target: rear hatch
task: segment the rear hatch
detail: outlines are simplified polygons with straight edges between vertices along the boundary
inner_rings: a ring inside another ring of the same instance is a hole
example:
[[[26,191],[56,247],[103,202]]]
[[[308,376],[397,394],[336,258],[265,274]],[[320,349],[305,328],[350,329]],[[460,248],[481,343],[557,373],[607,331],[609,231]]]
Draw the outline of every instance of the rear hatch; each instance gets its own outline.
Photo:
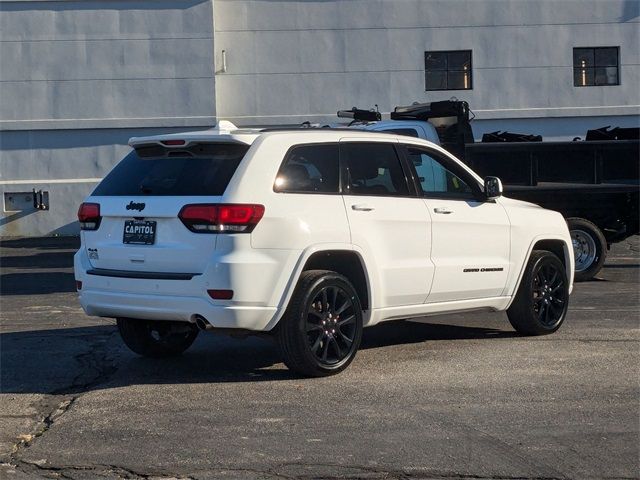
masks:
[[[202,273],[216,245],[217,235],[191,231],[179,217],[180,211],[187,204],[217,204],[249,147],[240,143],[223,143],[217,142],[166,146],[158,144],[140,145],[119,163],[103,180],[84,204],[99,205],[99,217],[96,222],[81,223],[83,230],[83,244],[93,268],[142,272],[185,273]]]

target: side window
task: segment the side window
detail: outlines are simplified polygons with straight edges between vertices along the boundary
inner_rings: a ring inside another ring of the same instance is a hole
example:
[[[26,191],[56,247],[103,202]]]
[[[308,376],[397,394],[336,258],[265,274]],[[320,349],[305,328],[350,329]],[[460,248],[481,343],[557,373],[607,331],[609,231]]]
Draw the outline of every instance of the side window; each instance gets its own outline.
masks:
[[[410,147],[407,147],[408,157],[415,167],[423,193],[428,196],[432,194],[445,197],[467,197],[473,194],[473,191],[469,185],[440,162],[437,157],[424,150]]]
[[[311,144],[296,146],[290,149],[277,175],[274,186],[275,192],[308,193],[337,193],[339,180],[339,150],[337,144]]]
[[[409,191],[405,175],[393,144],[379,143],[342,143],[340,153],[347,170],[347,180],[350,193],[356,195],[378,195],[399,196],[408,195]]]

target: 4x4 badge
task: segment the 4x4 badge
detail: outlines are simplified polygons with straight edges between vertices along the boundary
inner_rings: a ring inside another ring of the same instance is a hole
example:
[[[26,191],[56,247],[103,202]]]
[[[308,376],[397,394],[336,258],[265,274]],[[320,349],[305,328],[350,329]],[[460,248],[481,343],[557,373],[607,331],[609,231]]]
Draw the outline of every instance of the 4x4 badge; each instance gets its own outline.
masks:
[[[144,203],[134,203],[132,200],[126,207],[127,210],[136,210],[141,211],[145,208],[146,204]]]

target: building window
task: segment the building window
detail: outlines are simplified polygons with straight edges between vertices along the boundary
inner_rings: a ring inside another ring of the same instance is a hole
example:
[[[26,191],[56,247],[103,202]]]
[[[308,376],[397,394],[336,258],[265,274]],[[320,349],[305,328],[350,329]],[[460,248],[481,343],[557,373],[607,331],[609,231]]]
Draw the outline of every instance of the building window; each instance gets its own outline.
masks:
[[[427,91],[434,90],[467,90],[472,89],[472,75],[471,50],[461,50],[457,51],[437,51],[425,52],[425,88]]]
[[[573,49],[574,83],[575,87],[592,86],[619,85],[619,47],[582,47]]]

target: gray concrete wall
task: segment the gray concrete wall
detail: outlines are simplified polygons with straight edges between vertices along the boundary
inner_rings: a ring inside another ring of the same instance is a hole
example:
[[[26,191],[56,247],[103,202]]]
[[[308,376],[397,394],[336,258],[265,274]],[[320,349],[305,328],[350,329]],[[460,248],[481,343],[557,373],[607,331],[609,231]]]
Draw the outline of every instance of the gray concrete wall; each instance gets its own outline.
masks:
[[[127,138],[137,135],[209,127],[220,117],[242,125],[334,120],[337,109],[378,105],[384,113],[399,104],[447,99],[453,96],[469,101],[476,115],[474,134],[503,129],[544,135],[548,139],[567,139],[584,135],[587,129],[609,125],[638,126],[640,103],[640,2],[633,0],[251,0],[0,0],[0,201],[0,235],[35,235],[76,233],[75,212],[80,201],[126,151]],[[473,91],[424,92],[424,51],[473,49]],[[573,88],[572,55],[573,46],[620,46],[621,86]],[[10,210],[4,200],[23,201],[33,188],[49,191],[50,211]],[[222,50],[226,51],[226,71],[222,72]]]
[[[184,131],[184,127],[176,128],[117,129],[35,130],[2,132],[2,149],[0,153],[0,192],[3,210],[0,220],[0,236],[40,236],[54,234],[66,235],[77,234],[79,230],[76,214],[79,204],[95,187],[98,181],[121,159],[131,150],[126,144],[130,137]],[[34,189],[48,192],[50,207],[49,211],[40,211],[29,205],[19,210],[12,210],[6,201],[21,192],[23,197]]]
[[[207,127],[215,123],[215,82],[213,52],[213,13],[211,0],[108,0],[0,1],[0,167],[0,200],[3,204],[0,220],[0,235],[37,235],[77,233],[76,213],[78,205],[96,184],[127,151],[126,142],[130,136]],[[17,211],[8,204],[7,199],[24,201],[24,196],[14,195],[34,188],[49,191],[50,211],[38,211],[28,207]]]
[[[468,101],[480,119],[638,115],[640,106],[640,27],[640,2],[633,0],[554,0],[530,1],[508,0],[367,0],[321,1],[273,0],[216,0],[214,6],[216,22],[216,56],[219,63],[223,48],[227,56],[227,72],[216,77],[217,110],[220,117],[247,123],[279,123],[298,118],[326,121],[340,108],[380,106],[381,111],[389,111],[394,105],[446,99],[455,96]],[[431,50],[473,49],[473,91],[424,92],[424,52]],[[610,46],[620,46],[621,82],[619,86],[577,88],[573,86],[573,46]]]

